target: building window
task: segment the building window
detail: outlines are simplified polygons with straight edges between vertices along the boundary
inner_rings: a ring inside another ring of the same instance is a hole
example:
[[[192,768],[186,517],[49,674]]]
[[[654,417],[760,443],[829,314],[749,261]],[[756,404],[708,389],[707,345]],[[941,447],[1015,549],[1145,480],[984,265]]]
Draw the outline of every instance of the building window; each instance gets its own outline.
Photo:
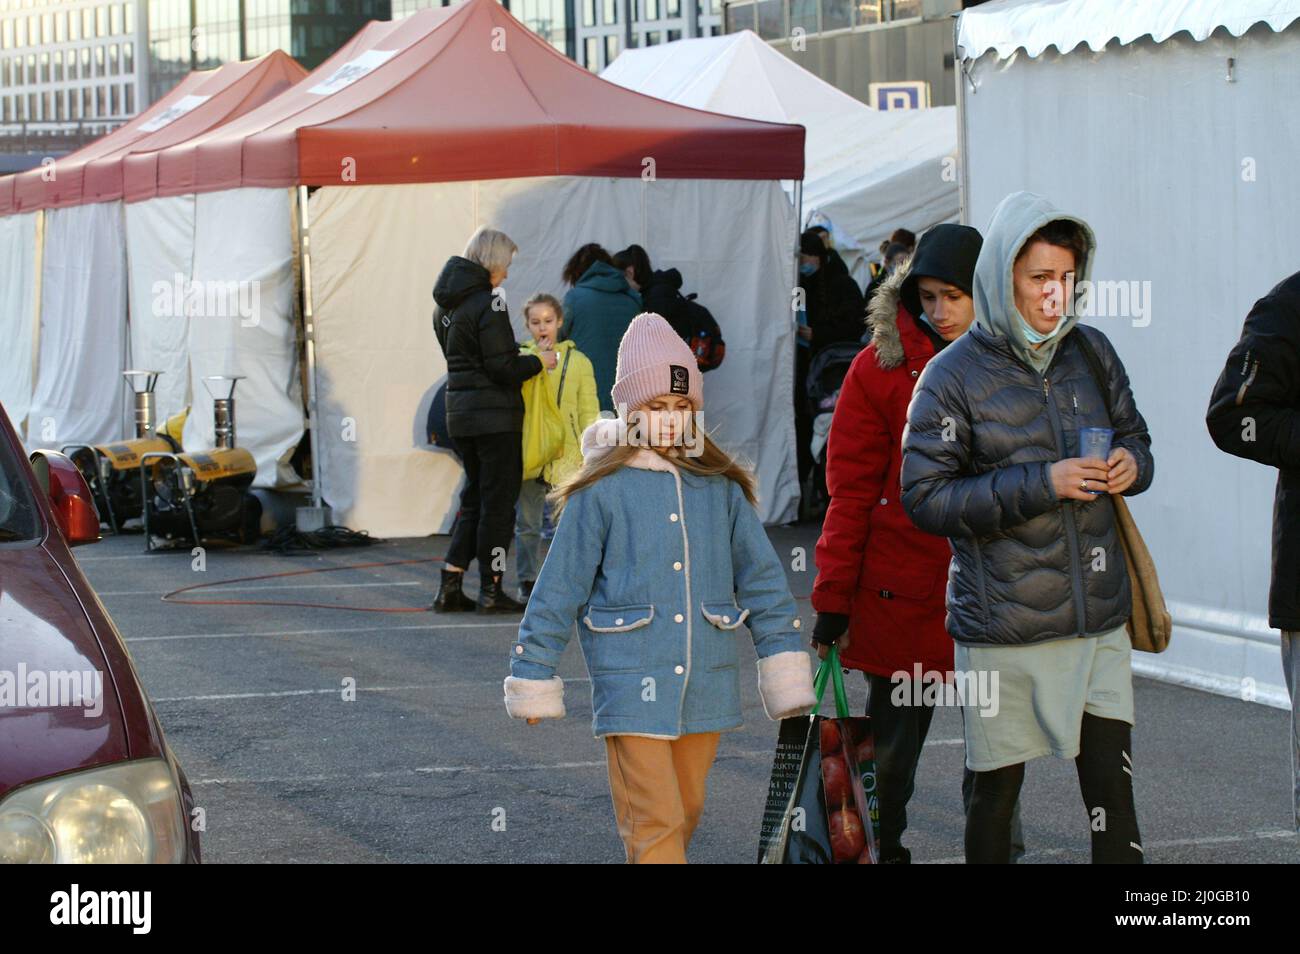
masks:
[[[588,69],[594,71],[599,68],[598,56],[599,44],[597,37],[587,37],[584,41],[584,61],[583,65]]]
[[[583,0],[583,26],[594,26],[596,22],[596,4],[597,0]]]
[[[135,111],[134,92],[134,85],[128,84],[123,88],[124,98],[124,115],[134,115]]]
[[[823,32],[833,30],[849,28],[852,24],[852,9],[851,0],[822,0],[822,21],[821,28]]]
[[[666,18],[676,18],[681,16],[681,0],[664,0],[665,14]]]
[[[614,61],[619,53],[619,38],[615,35],[607,35],[604,39],[604,57],[605,65],[608,65]]]
[[[892,19],[902,19],[922,16],[922,7],[921,0],[893,0],[892,7]]]
[[[134,73],[133,52],[133,42],[126,42],[122,44],[122,73]]]
[[[610,25],[617,24],[619,20],[618,14],[620,5],[617,0],[603,0],[603,23]]]
[[[742,3],[731,3],[726,6],[726,32],[733,33],[756,29],[755,6],[753,2],[746,2]]]
[[[817,16],[818,6],[818,0],[791,0],[790,11],[790,25],[792,33],[796,29],[802,29],[806,35],[818,32]]]
[[[682,38],[682,30],[668,30],[666,33],[667,42],[671,43]]]
[[[662,42],[662,36],[660,31],[651,31],[646,33],[645,38],[645,44],[647,47],[659,44]]]
[[[784,10],[782,0],[758,0],[756,5],[758,20],[758,35],[765,40],[781,39],[786,36],[784,21]]]
[[[659,0],[642,0],[643,19],[647,21],[653,21],[660,19],[659,4]]]

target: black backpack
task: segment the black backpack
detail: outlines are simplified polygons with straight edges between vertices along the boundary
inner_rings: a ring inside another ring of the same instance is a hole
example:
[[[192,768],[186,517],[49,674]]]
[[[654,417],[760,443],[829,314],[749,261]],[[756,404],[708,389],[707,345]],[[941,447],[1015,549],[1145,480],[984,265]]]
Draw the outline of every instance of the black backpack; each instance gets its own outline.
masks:
[[[696,357],[699,368],[703,373],[713,370],[722,364],[725,356],[726,346],[719,326],[709,310],[696,301],[696,293],[684,296],[677,292],[671,316],[666,316],[676,332],[690,347]]]

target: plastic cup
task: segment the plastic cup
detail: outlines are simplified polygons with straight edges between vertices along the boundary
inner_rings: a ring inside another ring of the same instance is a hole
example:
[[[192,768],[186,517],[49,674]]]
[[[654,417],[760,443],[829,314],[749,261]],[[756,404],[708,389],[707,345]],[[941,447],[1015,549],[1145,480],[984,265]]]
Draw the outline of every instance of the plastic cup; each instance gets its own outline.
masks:
[[[1098,459],[1104,462],[1108,460],[1114,432],[1111,428],[1092,427],[1080,428],[1079,434],[1080,448],[1080,457],[1088,459]],[[1090,491],[1088,491],[1099,496],[1103,491]]]

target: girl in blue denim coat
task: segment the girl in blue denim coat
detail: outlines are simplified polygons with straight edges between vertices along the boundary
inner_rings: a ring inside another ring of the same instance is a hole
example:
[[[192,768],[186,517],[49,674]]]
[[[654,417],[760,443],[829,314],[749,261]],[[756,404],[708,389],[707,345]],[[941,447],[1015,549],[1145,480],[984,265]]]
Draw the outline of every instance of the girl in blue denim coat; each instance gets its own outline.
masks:
[[[620,345],[613,397],[621,418],[595,422],[583,435],[584,467],[555,493],[564,510],[511,652],[511,674],[504,683],[508,714],[531,721],[564,716],[563,683],[554,671],[576,625],[591,681],[595,736],[605,738],[612,796],[619,830],[630,862],[681,862],[703,807],[706,779],[721,732],[742,725],[736,628],[747,624],[758,656],[759,691],[768,716],[774,720],[809,712],[814,704],[810,666],[784,570],[754,510],[754,477],[692,426],[702,403],[702,376],[691,351],[660,315],[642,314],[629,327]]]

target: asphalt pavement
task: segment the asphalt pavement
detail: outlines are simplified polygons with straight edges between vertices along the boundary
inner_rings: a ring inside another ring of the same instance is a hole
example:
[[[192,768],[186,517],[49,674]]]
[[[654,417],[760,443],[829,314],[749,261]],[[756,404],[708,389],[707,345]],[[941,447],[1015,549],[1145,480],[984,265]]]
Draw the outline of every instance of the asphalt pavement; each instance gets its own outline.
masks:
[[[568,718],[531,727],[507,718],[501,689],[518,617],[441,616],[418,611],[432,601],[437,562],[352,569],[361,563],[435,559],[446,549],[447,537],[389,541],[365,548],[286,556],[250,548],[208,549],[201,564],[187,552],[144,553],[142,537],[127,535],[78,549],[77,556],[120,629],[206,818],[204,859],[211,862],[615,862],[623,860],[610,806],[603,745],[591,736],[590,683],[575,639],[563,661]],[[1148,863],[1300,862],[1300,841],[1290,827],[1287,713],[1278,710],[1139,678],[1134,750],[1137,803]],[[743,729],[724,735],[710,780],[710,798],[690,852],[693,862],[752,863],[777,728],[761,711],[753,665],[742,666]],[[960,792],[963,753],[959,712],[939,709],[921,765],[905,840],[916,862],[960,862],[963,825]],[[1029,863],[1087,862],[1088,830],[1073,763],[1047,758],[1030,763],[1021,801]],[[797,566],[802,547],[807,569],[788,571],[809,627],[815,526],[773,529],[773,544]],[[188,592],[189,599],[323,603],[331,607],[164,604],[162,593],[196,584],[335,567],[346,569],[229,584]],[[864,683],[855,675],[846,679],[856,708],[865,700]],[[403,610],[381,614],[343,607]]]

